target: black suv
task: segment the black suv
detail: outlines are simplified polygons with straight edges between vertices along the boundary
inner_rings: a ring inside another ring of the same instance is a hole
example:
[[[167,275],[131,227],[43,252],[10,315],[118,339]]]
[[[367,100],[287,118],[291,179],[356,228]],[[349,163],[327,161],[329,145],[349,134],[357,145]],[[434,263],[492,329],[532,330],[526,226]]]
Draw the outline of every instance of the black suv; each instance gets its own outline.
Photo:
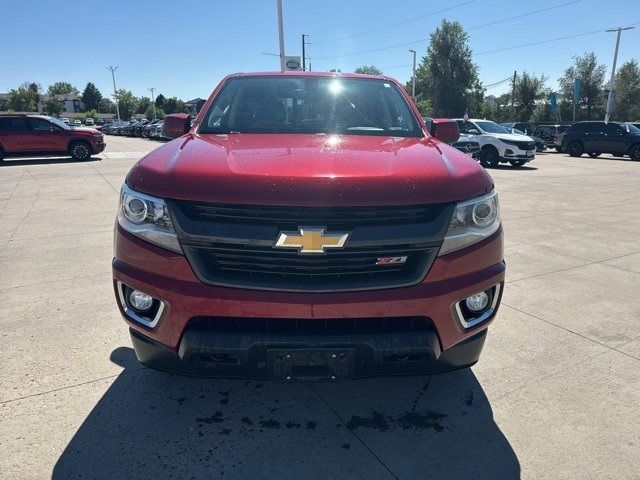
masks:
[[[562,150],[567,152],[573,157],[578,157],[585,153],[593,158],[597,157],[602,153],[607,153],[617,156],[627,155],[633,160],[640,160],[640,130],[633,125],[614,122],[587,121],[573,124],[564,135],[562,141]]]

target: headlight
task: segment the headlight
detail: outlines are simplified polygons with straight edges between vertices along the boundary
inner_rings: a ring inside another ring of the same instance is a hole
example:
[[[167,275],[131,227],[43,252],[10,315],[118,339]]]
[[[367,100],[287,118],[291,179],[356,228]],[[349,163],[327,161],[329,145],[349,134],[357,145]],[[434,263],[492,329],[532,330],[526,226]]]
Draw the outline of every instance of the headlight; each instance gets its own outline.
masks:
[[[458,203],[455,209],[446,235],[444,241],[440,250],[439,255],[444,255],[471,245],[485,239],[498,230],[500,223],[499,205],[497,193],[494,189],[491,193],[473,199]]]
[[[182,252],[164,200],[134,191],[124,184],[121,190],[118,212],[118,223],[126,231],[151,243],[178,253]]]

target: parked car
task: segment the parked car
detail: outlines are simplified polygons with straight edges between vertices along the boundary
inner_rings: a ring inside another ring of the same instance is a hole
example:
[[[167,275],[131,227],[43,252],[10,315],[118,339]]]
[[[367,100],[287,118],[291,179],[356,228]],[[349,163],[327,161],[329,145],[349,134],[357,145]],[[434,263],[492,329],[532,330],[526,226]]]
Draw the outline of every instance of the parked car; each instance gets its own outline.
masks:
[[[133,135],[138,137],[142,137],[142,131],[145,126],[150,122],[146,119],[142,119],[136,123],[133,129]]]
[[[92,117],[88,117],[86,118],[85,119],[85,125],[87,126],[91,126],[95,125],[95,122],[93,118]]]
[[[474,158],[479,159],[480,153],[480,145],[474,137],[470,135],[464,133],[460,133],[458,140],[452,143],[451,145],[462,152]],[[429,117],[423,117],[425,124],[430,132],[433,133],[432,129],[433,123],[433,119]]]
[[[586,152],[590,157],[595,158],[604,153],[620,156],[628,155],[633,160],[640,160],[640,129],[632,125],[616,122],[586,121],[574,123],[563,136],[562,147],[571,157],[579,157]]]
[[[507,162],[516,167],[520,167],[534,159],[536,149],[535,142],[529,137],[510,133],[507,128],[489,120],[473,119],[466,120],[462,119],[456,119],[461,133],[471,135],[477,140],[481,147],[480,156],[481,164],[486,167],[495,167],[502,162]]]
[[[153,127],[155,125],[161,121],[160,119],[156,119],[149,122],[145,125],[142,128],[141,136],[144,138],[150,138],[150,134]]]
[[[28,156],[62,156],[69,155],[76,160],[87,160],[94,154],[102,152],[105,147],[104,137],[98,130],[87,128],[72,128],[62,121],[52,117],[27,114],[0,115],[0,158]]]
[[[81,121],[78,119],[74,119],[72,123],[73,126],[76,127],[81,127],[82,125]]]
[[[101,118],[98,118],[95,123],[97,124],[95,125],[105,125],[105,119]]]
[[[510,128],[512,129],[507,128],[507,130],[511,133],[519,135],[526,136],[533,139],[535,143],[537,152],[543,152],[546,148],[546,143],[542,138],[532,135],[528,135],[526,134],[522,131],[516,128]]]
[[[546,143],[546,147],[555,149],[559,154],[562,150],[562,138],[564,134],[568,129],[570,125],[538,125],[534,131],[533,135],[543,139]]]
[[[160,121],[152,126],[150,130],[149,136],[154,139],[159,140],[165,139],[164,138],[163,132],[164,120],[160,120]]]
[[[527,135],[532,134],[537,124],[526,122],[504,122],[499,125],[501,125],[509,129],[517,129],[523,132]]]
[[[391,78],[312,72],[229,75],[215,91],[201,121],[191,127],[189,116],[169,115],[164,120],[166,130],[192,134],[187,142],[181,137],[144,156],[133,167],[122,186],[114,242],[113,277],[117,304],[130,330],[137,357],[144,365],[184,374],[264,378],[285,382],[318,380],[333,381],[384,374],[428,374],[476,364],[499,305],[505,277],[502,231],[495,185],[488,173],[469,157],[446,144],[458,139],[458,126],[450,120],[439,123],[435,140],[427,142],[418,114],[402,85]]]
[[[67,117],[63,117],[62,116],[61,121],[64,123],[68,125],[70,124],[70,119]]]

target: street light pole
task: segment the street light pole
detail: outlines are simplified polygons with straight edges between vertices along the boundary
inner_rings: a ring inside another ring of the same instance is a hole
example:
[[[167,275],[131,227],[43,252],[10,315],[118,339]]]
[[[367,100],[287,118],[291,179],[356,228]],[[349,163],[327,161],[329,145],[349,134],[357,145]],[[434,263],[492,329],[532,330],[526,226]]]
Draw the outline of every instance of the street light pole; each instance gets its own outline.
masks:
[[[115,75],[115,71],[119,67],[115,66],[117,67],[108,66],[107,69],[111,71],[112,75],[114,92],[114,99],[116,104],[117,116],[119,122],[121,120],[119,110],[118,100],[116,90]]]
[[[613,108],[614,95],[615,83],[615,72],[616,66],[619,47],[621,32],[625,30],[630,30],[636,27],[631,26],[626,27],[619,27],[615,29],[610,29],[606,32],[617,32],[617,37],[615,50],[610,83],[608,96],[605,116],[604,120],[606,124],[609,120],[612,108]]]
[[[279,48],[280,66],[281,72],[285,72],[284,36],[283,18],[282,7],[282,0],[277,0],[278,30],[279,28]]]
[[[415,100],[415,90],[416,78],[415,74],[416,68],[416,51],[411,49],[409,50],[413,55],[412,78],[412,95],[414,102]]]
[[[305,71],[306,69],[306,52],[305,48],[307,44],[305,41],[305,37],[306,37],[310,36],[306,34],[302,34],[302,70]]]
[[[154,87],[147,89],[151,92],[152,98],[153,117],[154,120],[156,120],[156,108],[155,104],[154,95],[155,88]]]

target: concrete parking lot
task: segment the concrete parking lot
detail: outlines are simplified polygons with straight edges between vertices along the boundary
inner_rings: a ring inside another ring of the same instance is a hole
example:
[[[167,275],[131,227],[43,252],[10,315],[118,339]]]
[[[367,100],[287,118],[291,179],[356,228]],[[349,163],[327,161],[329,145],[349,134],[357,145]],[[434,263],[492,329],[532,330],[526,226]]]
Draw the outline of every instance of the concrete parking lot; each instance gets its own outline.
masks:
[[[490,170],[499,190],[506,238],[507,282],[500,314],[491,328],[481,362],[472,369],[431,377],[380,378],[337,384],[276,385],[269,382],[183,378],[146,369],[137,363],[113,297],[110,269],[113,225],[119,187],[132,163],[158,145],[148,140],[107,137],[107,151],[84,164],[65,159],[10,160],[0,164],[0,479],[248,478],[495,479],[637,479],[640,475],[640,193],[640,163],[608,157],[575,159],[555,153],[541,154],[529,167],[518,170],[507,167]]]

